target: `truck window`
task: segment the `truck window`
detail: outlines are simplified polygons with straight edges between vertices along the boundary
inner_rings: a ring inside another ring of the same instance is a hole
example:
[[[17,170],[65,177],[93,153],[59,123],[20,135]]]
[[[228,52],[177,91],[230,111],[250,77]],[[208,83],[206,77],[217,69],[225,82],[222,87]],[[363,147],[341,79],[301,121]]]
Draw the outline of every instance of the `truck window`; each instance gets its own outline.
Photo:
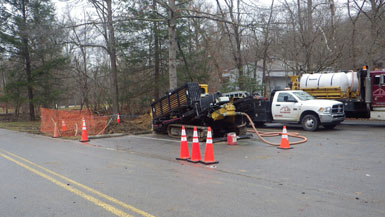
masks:
[[[307,100],[311,100],[315,98],[306,92],[299,91],[301,92],[293,92],[293,94],[297,96],[300,100],[306,101]]]
[[[285,102],[284,99],[285,96],[288,96],[288,100],[291,101],[295,101],[295,99],[291,94],[287,93],[279,93],[277,100],[277,102]]]
[[[375,85],[379,85],[380,81],[380,75],[376,75],[374,78],[373,84]]]

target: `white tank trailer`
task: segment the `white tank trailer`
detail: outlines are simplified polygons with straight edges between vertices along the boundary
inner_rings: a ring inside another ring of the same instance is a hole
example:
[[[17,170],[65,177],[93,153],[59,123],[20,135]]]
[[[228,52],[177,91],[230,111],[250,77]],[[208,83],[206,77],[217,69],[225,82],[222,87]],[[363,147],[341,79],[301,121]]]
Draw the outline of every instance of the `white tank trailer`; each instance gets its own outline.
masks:
[[[349,87],[350,87],[351,91],[357,91],[359,87],[359,82],[358,73],[356,72],[349,72],[345,73],[343,72],[340,72],[336,73],[325,73],[307,74],[303,74],[300,80],[300,89],[309,88],[322,88],[331,87],[340,88],[341,91],[345,93],[347,92]]]
[[[366,74],[363,74],[355,72],[337,72],[335,73],[326,73],[304,74],[301,76],[299,85],[301,89],[306,91],[306,89],[319,90],[317,94],[322,94],[325,88],[337,88],[343,96],[339,97],[334,96],[332,99],[344,102],[345,112],[348,117],[366,117],[368,114],[365,102],[365,90],[361,88],[363,88]],[[326,96],[316,96],[319,98],[331,99]],[[350,94],[354,92],[354,95]],[[312,94],[311,92],[308,93]]]

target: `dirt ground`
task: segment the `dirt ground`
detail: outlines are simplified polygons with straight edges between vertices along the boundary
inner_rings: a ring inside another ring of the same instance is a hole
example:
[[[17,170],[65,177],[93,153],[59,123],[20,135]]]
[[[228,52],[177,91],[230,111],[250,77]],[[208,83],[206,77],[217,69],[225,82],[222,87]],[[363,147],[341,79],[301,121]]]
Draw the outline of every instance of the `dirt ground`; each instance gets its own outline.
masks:
[[[151,131],[151,117],[149,114],[145,114],[135,118],[127,118],[121,117],[121,122],[117,125],[116,120],[112,120],[110,124],[108,126],[105,131],[105,134],[121,133],[132,134],[138,134],[147,132]]]

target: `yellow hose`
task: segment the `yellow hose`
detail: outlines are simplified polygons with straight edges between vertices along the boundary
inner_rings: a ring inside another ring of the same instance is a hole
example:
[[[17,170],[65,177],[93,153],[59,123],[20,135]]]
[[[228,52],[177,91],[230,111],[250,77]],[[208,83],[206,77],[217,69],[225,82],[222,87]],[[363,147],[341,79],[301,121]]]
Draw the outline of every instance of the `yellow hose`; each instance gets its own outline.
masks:
[[[263,138],[264,137],[268,137],[281,136],[282,134],[282,132],[261,132],[256,129],[254,124],[252,120],[249,116],[248,114],[241,112],[237,112],[240,114],[247,117],[253,129],[255,134],[257,135],[259,139],[268,144],[274,146],[280,146],[280,143],[274,143],[270,142]],[[302,140],[294,142],[290,142],[290,145],[294,145],[304,143],[307,141],[307,138],[303,136],[300,136],[299,133],[295,132],[290,132],[292,133],[288,133],[288,136],[294,137],[302,139]],[[252,131],[247,131],[250,132],[254,132]]]

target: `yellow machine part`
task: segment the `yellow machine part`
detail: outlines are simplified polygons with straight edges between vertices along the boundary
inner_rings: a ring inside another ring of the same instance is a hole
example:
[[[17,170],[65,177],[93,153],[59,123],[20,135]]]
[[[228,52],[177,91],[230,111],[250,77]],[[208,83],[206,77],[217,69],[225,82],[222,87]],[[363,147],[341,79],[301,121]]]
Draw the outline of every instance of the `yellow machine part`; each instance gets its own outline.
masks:
[[[200,87],[202,91],[203,92],[201,93],[208,94],[208,85],[206,84],[199,84]]]
[[[298,83],[299,76],[289,76],[289,77],[291,81],[291,87],[289,87],[293,90],[297,90],[301,89],[299,87],[299,81]]]
[[[231,103],[226,103],[224,106],[219,109],[215,111],[211,114],[211,118],[215,121],[224,119],[227,116],[235,116],[236,112],[235,113],[236,109],[235,106]]]
[[[340,90],[342,89],[338,87],[325,87],[323,88],[302,88],[302,90],[310,94],[311,95],[321,99],[336,99],[347,98],[347,94]]]

